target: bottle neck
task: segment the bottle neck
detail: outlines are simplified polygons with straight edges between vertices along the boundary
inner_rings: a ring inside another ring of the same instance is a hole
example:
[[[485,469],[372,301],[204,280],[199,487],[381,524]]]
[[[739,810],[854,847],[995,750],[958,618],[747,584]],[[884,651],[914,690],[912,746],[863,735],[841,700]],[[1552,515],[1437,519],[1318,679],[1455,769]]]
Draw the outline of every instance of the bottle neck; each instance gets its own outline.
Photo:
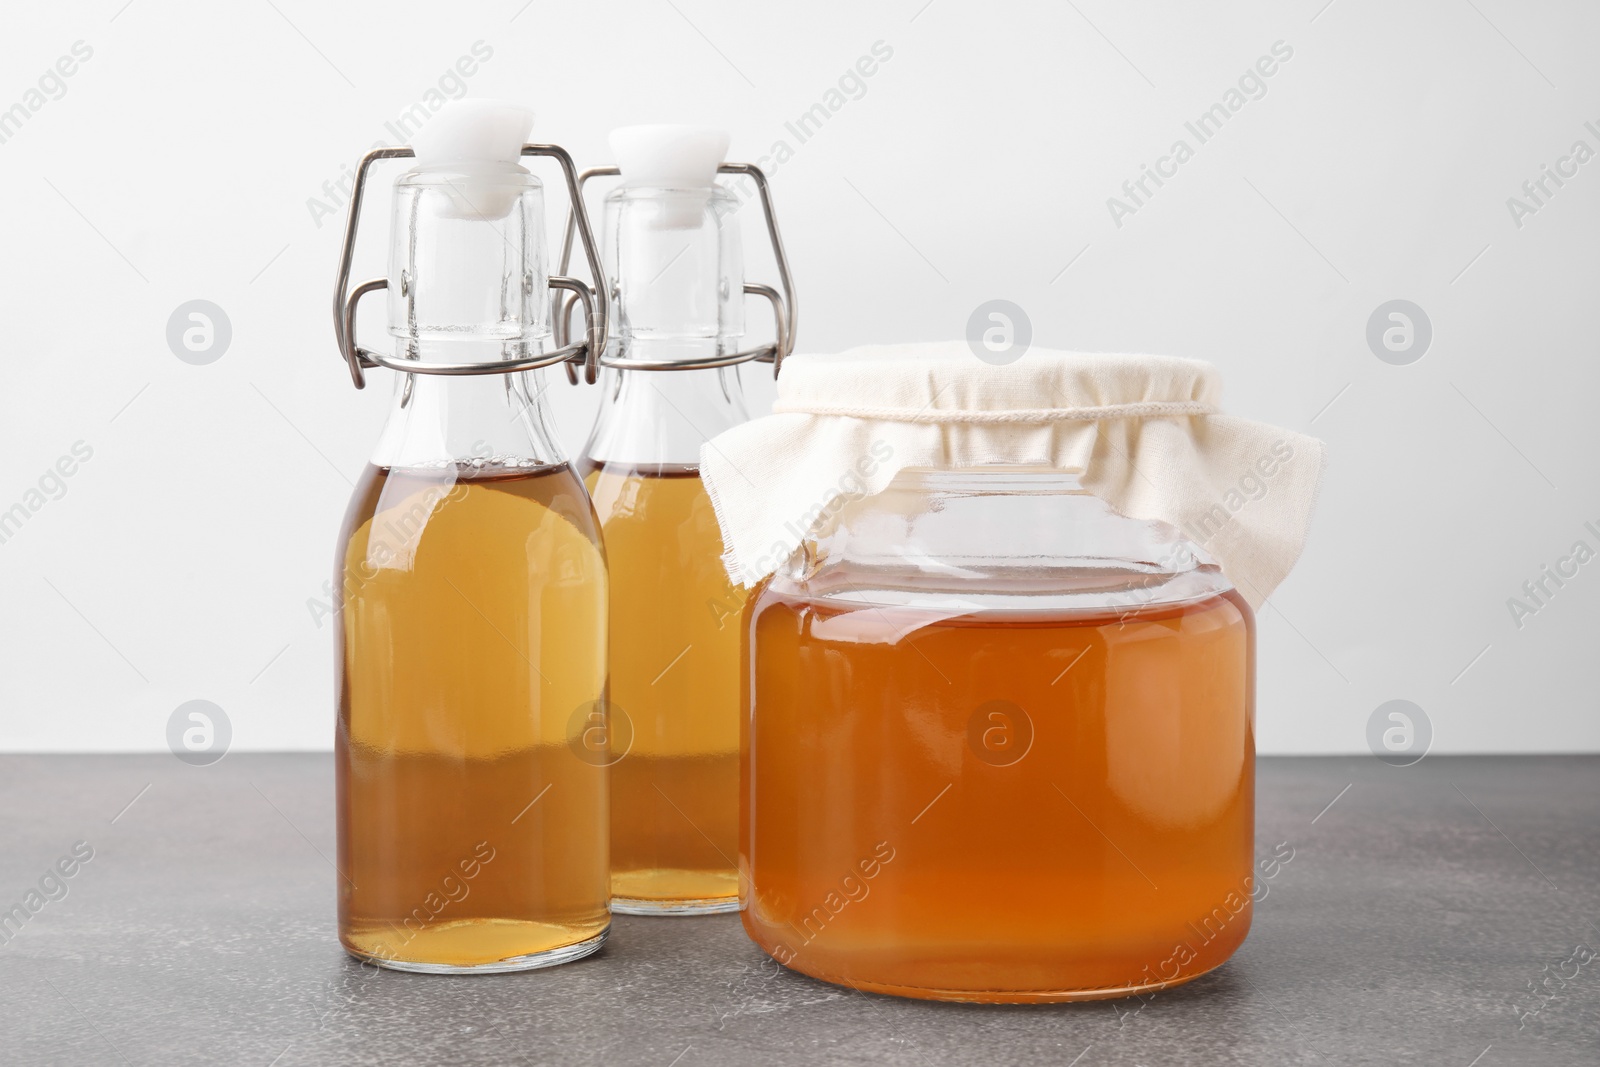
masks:
[[[506,349],[503,359],[532,354],[549,336],[549,292],[544,253],[543,201],[541,184],[518,165],[486,165],[420,169],[404,174],[395,186],[387,289],[389,329],[402,358],[437,359],[457,345],[475,341],[480,349],[466,358],[493,359],[497,349]]]
[[[483,469],[537,468],[561,464],[567,460],[551,427],[547,403],[545,370],[515,373],[454,376],[423,374],[396,376],[393,406],[372,459],[375,466],[409,468],[470,464]]]
[[[698,467],[701,446],[713,436],[748,421],[737,366],[697,370],[605,371],[601,379],[602,399],[598,417],[584,450],[585,459],[596,465]]]
[[[543,202],[541,184],[516,162],[471,160],[459,163],[420,165],[397,180],[393,201],[388,287],[388,323],[396,359],[427,364],[488,363],[539,355],[549,346],[549,293],[544,259]],[[452,376],[422,373],[397,375],[393,405],[372,461],[382,467],[422,468],[455,465],[497,470],[539,468],[565,461],[545,409],[543,371]]]
[[[614,356],[653,363],[673,363],[719,356],[736,350],[744,331],[742,248],[735,218],[723,206],[731,195],[719,187],[694,190],[629,187],[614,193],[607,207],[607,271],[613,282]]]

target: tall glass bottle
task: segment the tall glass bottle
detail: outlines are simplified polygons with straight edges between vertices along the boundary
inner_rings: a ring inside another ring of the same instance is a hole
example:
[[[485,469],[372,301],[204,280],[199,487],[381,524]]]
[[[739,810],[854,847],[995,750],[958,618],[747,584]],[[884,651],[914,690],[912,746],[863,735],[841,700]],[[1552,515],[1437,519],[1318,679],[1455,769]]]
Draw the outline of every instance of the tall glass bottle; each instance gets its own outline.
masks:
[[[610,138],[624,182],[605,203],[603,246],[616,324],[603,373],[601,409],[584,453],[585,476],[603,531],[611,577],[610,684],[616,761],[611,768],[612,908],[630,914],[688,914],[738,909],[739,619],[745,593],[731,584],[721,562],[722,538],[697,466],[704,441],[747,419],[737,365],[693,367],[733,355],[744,331],[742,251],[733,194],[714,180],[729,143],[726,133],[685,127],[653,126],[618,129]]]
[[[540,370],[497,372],[497,363],[531,364],[546,354],[549,324],[541,182],[517,163],[531,115],[487,103],[438,115],[416,147],[418,163],[394,184],[388,291],[392,359],[356,350],[352,338],[340,337],[367,365],[472,367],[471,373],[408,372],[397,376],[394,407],[347,512],[336,563],[339,590],[337,766],[340,940],[351,954],[396,969],[436,972],[521,970],[579,957],[599,948],[609,928],[606,764],[568,743],[572,725],[605,700],[607,581],[597,522],[584,487],[549,431]]]

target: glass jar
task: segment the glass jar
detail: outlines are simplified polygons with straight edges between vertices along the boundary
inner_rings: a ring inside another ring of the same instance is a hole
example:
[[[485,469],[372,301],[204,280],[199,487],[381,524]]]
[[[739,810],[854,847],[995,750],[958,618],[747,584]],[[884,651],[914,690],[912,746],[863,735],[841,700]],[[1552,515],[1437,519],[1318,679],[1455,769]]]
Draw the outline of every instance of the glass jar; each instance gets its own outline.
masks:
[[[741,830],[745,930],[764,950],[794,970],[863,990],[941,1000],[1023,1002],[1089,999],[1151,991],[1194,978],[1224,962],[1246,937],[1253,903],[1254,625],[1252,610],[1215,565],[1169,524],[1125,518],[1079,486],[1075,475],[1050,468],[991,466],[955,470],[905,469],[882,494],[848,500],[815,528],[789,562],[754,590],[746,607]]]

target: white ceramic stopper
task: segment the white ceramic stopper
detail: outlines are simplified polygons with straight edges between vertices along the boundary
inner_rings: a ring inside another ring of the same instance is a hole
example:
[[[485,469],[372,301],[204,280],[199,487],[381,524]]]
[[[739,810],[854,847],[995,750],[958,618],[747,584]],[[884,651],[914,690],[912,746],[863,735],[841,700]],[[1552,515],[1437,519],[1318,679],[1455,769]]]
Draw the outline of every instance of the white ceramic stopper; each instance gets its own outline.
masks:
[[[530,134],[534,117],[531,109],[505,101],[480,99],[464,99],[448,103],[412,136],[417,171],[445,170],[453,173],[447,188],[447,214],[458,218],[492,220],[504,217],[522,192],[523,182],[508,176],[526,177],[519,163],[521,149]]]
[[[667,229],[690,228],[699,225],[704,207],[715,182],[718,166],[725,160],[730,140],[727,131],[697,126],[670,124],[653,124],[618,128],[611,133],[609,140],[626,186],[631,189],[662,189],[691,195],[663,200],[658,211],[650,217],[652,227]]]

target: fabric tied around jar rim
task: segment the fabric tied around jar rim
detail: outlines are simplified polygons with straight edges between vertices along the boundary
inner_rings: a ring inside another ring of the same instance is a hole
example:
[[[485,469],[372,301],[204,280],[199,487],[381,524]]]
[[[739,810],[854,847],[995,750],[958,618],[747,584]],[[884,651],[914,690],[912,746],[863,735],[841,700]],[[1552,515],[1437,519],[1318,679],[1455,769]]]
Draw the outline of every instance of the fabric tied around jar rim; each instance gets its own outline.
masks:
[[[961,469],[995,464],[1041,466],[1078,472],[1080,484],[1126,517],[1167,522],[1214,559],[1253,607],[1258,607],[1289,573],[1304,546],[1325,459],[1325,445],[1315,438],[1219,412],[1221,377],[1209,363],[1167,356],[1097,354],[1031,349],[1017,362],[1001,366],[978,359],[965,341],[863,347],[832,355],[798,355],[785,359],[773,413],[719,434],[701,449],[701,474],[720,524],[728,573],[740,586],[753,586],[782,565],[819,523],[826,523],[850,501],[882,492],[902,469]]]

